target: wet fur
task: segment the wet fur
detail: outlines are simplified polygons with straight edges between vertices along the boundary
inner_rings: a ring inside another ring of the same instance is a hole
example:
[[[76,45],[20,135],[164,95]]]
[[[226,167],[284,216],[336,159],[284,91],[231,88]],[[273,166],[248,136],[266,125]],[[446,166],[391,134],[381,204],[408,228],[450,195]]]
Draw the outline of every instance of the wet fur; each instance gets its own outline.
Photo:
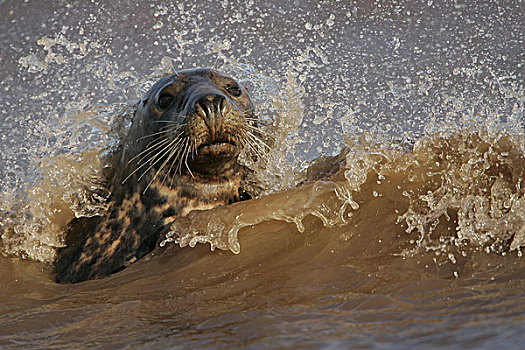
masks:
[[[217,152],[212,147],[208,154],[200,149],[205,146],[216,141],[231,141],[240,149],[257,136],[247,135],[245,131],[255,127],[246,125],[252,117],[253,107],[243,87],[241,97],[231,96],[225,88],[236,82],[209,69],[195,69],[180,72],[157,82],[139,105],[113,177],[110,181],[112,193],[105,216],[75,219],[69,224],[66,239],[66,247],[59,250],[55,264],[56,281],[62,283],[73,283],[105,276],[118,271],[152,251],[157,245],[159,238],[164,236],[177,216],[183,216],[193,210],[203,210],[249,198],[242,185],[247,169],[237,163],[237,153]],[[182,127],[185,133],[190,135],[196,147],[185,146],[193,152],[180,151],[181,156],[171,161],[169,157],[175,158],[175,151],[164,154],[165,160],[154,152],[149,155],[139,157],[153,142],[149,135],[160,135],[164,133],[161,124],[166,121]],[[163,110],[158,106],[159,94],[167,94],[174,97],[171,109]],[[211,110],[214,106],[225,111],[223,116],[218,112],[203,112],[199,115],[195,110],[207,108]],[[252,143],[248,147],[259,147]],[[141,168],[139,164],[149,164]]]

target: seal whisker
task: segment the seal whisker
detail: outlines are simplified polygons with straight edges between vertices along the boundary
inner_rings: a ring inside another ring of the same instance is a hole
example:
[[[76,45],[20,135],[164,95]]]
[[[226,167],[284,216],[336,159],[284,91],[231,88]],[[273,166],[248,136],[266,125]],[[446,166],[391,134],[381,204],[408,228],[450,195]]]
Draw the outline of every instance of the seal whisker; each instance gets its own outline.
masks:
[[[178,148],[177,153],[172,162],[170,166],[169,172],[167,174],[171,173],[171,171],[173,167],[178,160],[181,154],[182,150],[182,148]],[[170,187],[172,187],[173,186],[173,182],[176,177],[177,176],[171,176]],[[177,169],[174,169],[175,172],[177,172]]]
[[[185,145],[187,141],[187,137],[186,137],[182,139],[181,138],[181,143],[178,149],[177,154],[174,161],[177,161],[177,165],[175,169],[175,172],[179,172],[180,175],[181,161],[182,157],[181,156],[183,153],[184,149],[184,145]]]
[[[239,140],[239,141],[243,148],[248,154],[248,155],[252,155],[250,154],[253,153],[250,145],[248,145],[246,140],[245,137],[241,137]],[[244,133],[243,135],[240,136],[244,136]]]
[[[185,145],[181,147],[182,152],[179,161],[179,163],[177,168],[179,172],[179,174],[182,174],[182,165],[184,158],[185,149],[187,148],[189,142],[189,138],[185,138],[184,144]]]
[[[175,156],[172,161],[170,167],[165,175],[165,177],[170,175],[173,168],[173,167],[178,160],[179,165],[180,163],[181,157],[183,153],[184,147],[181,145],[187,142],[187,138],[181,138],[177,144],[176,147],[176,152]],[[170,187],[173,186],[173,181],[175,177],[176,176],[172,176],[171,179],[170,183]],[[175,173],[180,166],[180,164],[175,170]]]
[[[149,160],[150,161],[152,161],[158,157],[160,153],[172,146],[170,146],[170,144],[173,140],[169,138],[166,138],[166,142],[161,145],[160,146],[160,147],[156,147],[146,154],[144,155],[138,160],[137,165],[142,164],[140,163],[145,163]],[[161,147],[164,146],[166,147],[160,151],[157,149]]]
[[[260,125],[267,126],[265,127],[270,127],[273,125],[269,122],[268,122],[258,119],[255,117],[245,117],[245,120],[256,123]]]
[[[138,154],[128,161],[128,165],[130,163],[137,158],[141,156],[142,156],[140,160],[136,163],[139,164],[146,160],[148,155],[152,154],[157,149],[163,146],[167,143],[171,142],[171,139],[168,137],[164,137],[162,138],[158,138],[152,141],[145,150]],[[179,136],[177,134],[177,136],[175,138]]]
[[[142,179],[142,178],[154,165],[158,163],[158,161],[162,158],[161,154],[164,155],[168,152],[173,143],[174,143],[178,140],[174,139],[165,147],[151,158],[150,161],[153,162],[139,177],[138,180]],[[122,183],[124,183],[134,174],[143,167],[149,163],[145,162],[139,166],[124,179]],[[152,161],[155,160],[154,162]]]
[[[270,138],[273,140],[275,140],[274,136],[270,134],[266,131],[256,126],[251,125],[247,124],[244,126],[260,134]]]
[[[188,141],[188,150],[185,155],[185,165],[192,178],[194,178],[194,176],[187,162],[188,161],[188,157],[192,147],[191,146]]]
[[[177,145],[176,145],[172,147],[169,154],[165,161],[162,164],[144,190],[143,192],[144,194],[161,172],[162,170],[169,161],[173,155],[174,155],[177,150]],[[164,180],[161,182],[161,186],[163,184]]]
[[[178,158],[181,152],[181,148],[179,148],[176,146],[173,148],[174,152],[175,153],[176,153],[172,160],[169,168],[165,174],[163,179],[161,183],[162,186],[169,175],[170,175],[174,165]],[[170,183],[170,187],[172,187],[173,183],[174,176],[172,176],[171,179]]]
[[[246,142],[245,142],[247,153],[247,155],[250,159],[251,157],[253,161],[261,161],[266,162],[266,160],[260,152],[256,149],[250,143]]]
[[[257,141],[257,139],[250,133],[246,133],[245,135],[247,140],[247,144],[250,148],[257,156],[257,158],[262,159],[264,158],[264,154],[271,149],[270,148],[269,146],[262,142]]]
[[[165,134],[170,132],[171,131],[180,129],[182,127],[179,125],[174,126],[168,125],[170,126],[165,126],[160,129],[160,131],[150,134],[143,136],[137,139],[137,141],[157,135]]]
[[[263,155],[258,148],[257,148],[252,145],[253,144],[247,143],[247,145],[249,149],[251,154],[258,160],[263,159]]]
[[[147,145],[149,146],[143,151],[136,155],[128,161],[128,164],[132,162],[139,157],[144,156],[138,161],[139,165],[143,159],[144,160],[147,155],[153,152],[158,148],[161,147],[167,143],[170,142],[170,138],[158,138],[160,139],[156,139],[150,143],[151,146]]]
[[[180,152],[180,148],[178,148],[178,147],[182,141],[182,138],[178,137],[174,140],[177,140],[177,142],[171,146],[170,147],[170,152],[166,160],[165,161],[158,170],[153,180],[154,180],[159,172],[160,172],[173,156],[175,154]],[[176,158],[179,156],[177,155],[175,158]]]
[[[264,141],[259,137],[249,130],[244,129],[246,130],[244,130],[246,136],[247,136],[252,139],[252,141],[259,146],[262,146],[262,148],[267,148],[265,149],[270,150],[270,146]],[[258,129],[255,130],[259,131]]]
[[[255,158],[261,159],[263,158],[263,154],[259,148],[258,148],[256,143],[251,140],[244,130],[242,134],[243,136],[242,141],[243,147],[245,147],[250,155],[257,157]]]
[[[160,128],[160,132],[168,133],[173,132],[175,132],[183,128],[183,125],[173,125],[169,124],[171,125],[167,125]]]
[[[175,139],[162,150],[156,154],[151,158],[150,162],[152,162],[150,166],[139,176],[138,180],[142,179],[163,157],[167,154],[169,154],[170,150],[172,146],[177,140],[178,139]],[[145,165],[149,163],[145,162],[138,168],[142,168]]]

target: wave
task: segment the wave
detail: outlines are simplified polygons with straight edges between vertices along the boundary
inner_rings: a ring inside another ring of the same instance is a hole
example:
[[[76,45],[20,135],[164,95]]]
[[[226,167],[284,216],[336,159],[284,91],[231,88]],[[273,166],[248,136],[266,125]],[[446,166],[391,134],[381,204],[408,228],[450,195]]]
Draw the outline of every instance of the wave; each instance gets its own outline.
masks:
[[[266,221],[276,220],[294,223],[299,232],[305,232],[303,222],[306,216],[311,215],[320,219],[318,224],[328,229],[338,227],[343,244],[367,247],[372,242],[387,254],[410,256],[430,251],[454,263],[471,250],[480,250],[505,255],[512,251],[521,256],[521,248],[525,243],[525,192],[523,180],[525,172],[524,136],[471,131],[464,131],[424,137],[416,141],[409,153],[397,145],[378,144],[361,139],[348,146],[341,156],[319,159],[309,174],[310,180],[300,187],[272,194],[258,199],[204,212],[195,212],[177,221],[162,244],[175,243],[182,247],[194,246],[198,243],[209,243],[212,249],[228,249],[235,253],[242,252],[242,243],[239,239],[239,230]],[[314,181],[325,174],[326,178]]]
[[[454,263],[474,250],[505,255],[510,253],[522,256],[521,247],[525,245],[525,192],[523,180],[525,176],[525,142],[522,134],[467,129],[459,132],[441,132],[409,142],[384,142],[367,133],[347,140],[340,155],[332,157],[322,157],[311,163],[309,169],[296,177],[301,183],[285,190],[268,190],[255,199],[202,212],[193,212],[175,222],[160,245],[194,246],[198,243],[210,244],[211,250],[222,249],[238,254],[242,252],[243,243],[239,236],[240,230],[257,232],[259,223],[278,221],[295,224],[287,229],[307,234],[312,231],[322,230],[339,244],[361,247],[356,253],[372,251],[380,255],[409,257],[429,253],[441,261]],[[1,245],[2,253],[45,262],[53,261],[56,247],[64,246],[64,228],[73,217],[97,215],[104,207],[104,201],[108,194],[100,180],[107,165],[99,150],[90,150],[80,156],[66,155],[45,159],[42,163],[44,179],[27,191],[27,198],[3,196],[2,205],[10,210],[3,210]],[[275,183],[270,165],[256,173],[265,183]],[[304,220],[310,216],[320,219],[305,229]]]

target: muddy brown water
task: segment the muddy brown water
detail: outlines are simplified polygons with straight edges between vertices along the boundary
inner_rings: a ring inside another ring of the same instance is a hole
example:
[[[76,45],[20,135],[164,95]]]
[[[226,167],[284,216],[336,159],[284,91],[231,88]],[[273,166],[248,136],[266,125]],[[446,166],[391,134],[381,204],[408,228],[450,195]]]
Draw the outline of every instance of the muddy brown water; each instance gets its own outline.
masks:
[[[524,190],[521,185],[525,169],[525,157],[507,137],[493,139],[490,147],[473,134],[467,140],[457,135],[438,138],[417,145],[413,153],[380,149],[363,156],[360,162],[370,159],[366,180],[357,189],[347,166],[334,175],[285,191],[209,211],[192,213],[175,228],[180,236],[199,237],[218,246],[238,240],[240,253],[217,249],[211,252],[209,244],[181,247],[170,242],[153,254],[111,277],[73,285],[58,285],[53,282],[50,268],[39,263],[3,257],[0,266],[4,297],[1,309],[1,345],[8,347],[82,348],[86,347],[125,348],[251,347],[256,348],[345,348],[450,347],[473,348],[499,346],[519,349],[525,308],[525,264],[519,249],[511,250],[512,242],[524,238]],[[474,225],[489,227],[497,218],[501,236],[495,239],[478,228],[478,242],[472,237],[458,239]],[[484,158],[489,166],[475,165],[467,174],[476,173],[476,168],[485,168],[485,174],[462,183],[462,168]],[[471,206],[471,196],[486,206]],[[457,201],[442,194],[454,190]],[[503,189],[508,190],[506,199],[497,194]],[[414,214],[409,221],[401,217],[407,213]],[[430,204],[424,206],[420,201],[423,195]],[[503,232],[504,221],[512,232]],[[232,226],[241,230],[231,236]],[[504,202],[514,198],[506,209]],[[407,230],[416,220],[419,224]],[[436,195],[434,202],[427,198]]]

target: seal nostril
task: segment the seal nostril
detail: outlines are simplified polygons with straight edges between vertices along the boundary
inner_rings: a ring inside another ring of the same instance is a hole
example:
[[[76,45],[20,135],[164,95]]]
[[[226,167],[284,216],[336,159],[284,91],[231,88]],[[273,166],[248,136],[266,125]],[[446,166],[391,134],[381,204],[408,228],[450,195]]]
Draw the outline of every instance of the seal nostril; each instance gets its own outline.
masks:
[[[200,97],[195,103],[195,109],[196,113],[201,115],[209,130],[212,141],[218,137],[221,132],[222,124],[226,102],[224,96],[217,94],[211,94]]]
[[[202,115],[207,119],[209,119],[211,111],[209,109],[207,103],[202,99],[200,99],[195,102],[195,110]]]
[[[218,111],[222,118],[223,116],[224,118],[226,104],[226,100],[222,95],[219,101],[218,107]]]

